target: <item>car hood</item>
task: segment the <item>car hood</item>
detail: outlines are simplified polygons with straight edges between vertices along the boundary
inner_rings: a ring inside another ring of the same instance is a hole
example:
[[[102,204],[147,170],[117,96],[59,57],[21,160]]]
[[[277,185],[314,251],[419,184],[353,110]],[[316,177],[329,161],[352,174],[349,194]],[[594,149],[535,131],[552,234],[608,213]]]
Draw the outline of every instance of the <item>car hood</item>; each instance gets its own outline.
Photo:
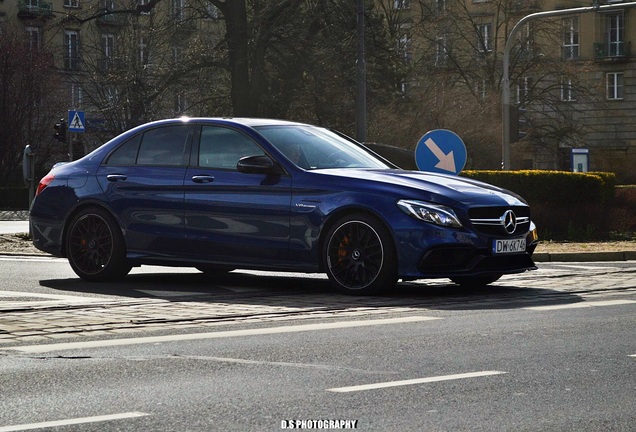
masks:
[[[362,170],[348,168],[344,169],[337,169],[321,170],[321,173],[330,176],[344,177],[349,179],[353,178],[372,183],[376,186],[381,185],[385,188],[396,189],[396,193],[401,193],[405,199],[421,199],[447,205],[452,205],[456,203],[462,203],[468,207],[477,206],[508,206],[527,205],[524,199],[513,192],[479,181],[463,177],[419,171],[411,171],[395,169],[385,170]]]

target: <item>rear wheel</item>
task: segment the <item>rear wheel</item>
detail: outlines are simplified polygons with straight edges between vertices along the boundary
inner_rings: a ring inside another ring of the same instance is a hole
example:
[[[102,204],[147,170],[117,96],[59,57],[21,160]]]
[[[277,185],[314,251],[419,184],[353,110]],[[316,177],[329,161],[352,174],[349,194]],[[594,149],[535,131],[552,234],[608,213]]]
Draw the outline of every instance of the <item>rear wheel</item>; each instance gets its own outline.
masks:
[[[453,282],[463,287],[470,288],[481,288],[486,286],[500,279],[502,276],[500,273],[495,275],[483,276],[476,276],[472,277],[468,276],[456,277],[450,278]]]
[[[388,232],[378,220],[366,214],[353,214],[344,217],[337,221],[327,232],[323,248],[323,264],[332,285],[343,292],[356,295],[371,294],[393,287],[397,281],[397,261],[392,240]]]
[[[125,245],[123,236],[117,223],[109,213],[99,208],[88,208],[79,212],[72,220],[67,233],[66,244],[67,257],[72,268],[78,276],[89,281],[114,281],[125,277],[132,268],[126,263],[125,254]]]

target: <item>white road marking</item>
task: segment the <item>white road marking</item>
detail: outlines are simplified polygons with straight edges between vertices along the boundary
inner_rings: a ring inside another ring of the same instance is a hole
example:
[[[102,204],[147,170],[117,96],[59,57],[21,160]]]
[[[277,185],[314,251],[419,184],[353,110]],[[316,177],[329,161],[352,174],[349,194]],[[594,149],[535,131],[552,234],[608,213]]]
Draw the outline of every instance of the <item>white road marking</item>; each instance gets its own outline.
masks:
[[[262,335],[291,333],[311,331],[363,327],[380,325],[412,323],[441,319],[437,317],[414,316],[400,318],[369,320],[347,321],[328,323],[324,323],[251,329],[213,332],[170,335],[120,339],[115,339],[40,345],[9,347],[4,349],[30,353],[40,353],[76,349],[107,347],[182,341]]]
[[[528,307],[523,309],[529,310],[542,311],[565,309],[588,308],[593,307],[614,306],[619,305],[632,304],[636,303],[636,300],[609,300],[607,301],[587,301],[576,303],[555,305],[543,306]]]
[[[30,256],[0,256],[0,261],[10,261],[33,262],[69,262],[64,258],[49,257],[45,256],[40,257]]]
[[[431,377],[407,380],[387,382],[336,388],[327,389],[327,391],[342,393],[368,390],[402,386],[437,382],[471,378],[504,374],[507,372],[499,371],[483,371],[481,372],[474,372],[450,375]]]
[[[594,265],[594,263],[590,263],[590,265],[580,265],[558,264],[553,264],[553,266],[558,267],[562,267],[579,269],[590,270],[611,269],[616,269],[617,267],[608,266],[604,265]]]
[[[127,412],[129,413],[124,413],[108,415],[89,417],[62,420],[28,424],[0,427],[0,432],[6,432],[21,431],[54,427],[72,425],[109,421],[141,417],[150,415],[151,414],[140,412]]]
[[[21,292],[1,290],[0,293],[0,297],[29,297],[49,299],[56,300],[77,301],[81,301],[83,302],[91,299],[92,298],[73,296],[65,295],[51,294],[28,292]],[[103,299],[92,299],[96,301],[103,301]]]

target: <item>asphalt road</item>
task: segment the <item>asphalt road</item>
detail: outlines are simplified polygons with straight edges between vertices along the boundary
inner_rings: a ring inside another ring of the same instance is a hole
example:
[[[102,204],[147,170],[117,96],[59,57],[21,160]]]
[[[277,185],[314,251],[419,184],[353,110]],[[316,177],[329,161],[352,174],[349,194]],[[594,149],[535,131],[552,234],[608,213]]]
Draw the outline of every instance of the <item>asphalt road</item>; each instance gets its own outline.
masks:
[[[235,273],[222,280],[210,280],[190,270],[139,268],[121,285],[87,284],[76,279],[65,260],[0,257],[3,278],[0,297],[0,430],[111,431],[275,431],[298,425],[306,430],[355,425],[357,430],[451,431],[566,431],[633,431],[636,424],[636,281],[633,262],[544,264],[539,271],[504,278],[492,287],[478,292],[465,291],[445,281],[401,284],[395,293],[383,297],[353,298],[332,293],[323,278],[261,273]]]

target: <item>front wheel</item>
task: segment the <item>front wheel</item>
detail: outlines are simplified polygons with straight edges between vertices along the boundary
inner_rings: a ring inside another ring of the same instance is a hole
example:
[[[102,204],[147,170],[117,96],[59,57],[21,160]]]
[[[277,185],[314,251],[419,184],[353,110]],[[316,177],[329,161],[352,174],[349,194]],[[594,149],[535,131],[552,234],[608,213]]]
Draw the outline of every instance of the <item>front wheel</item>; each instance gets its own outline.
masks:
[[[353,214],[342,218],[332,225],[326,234],[323,249],[323,264],[332,285],[339,290],[348,294],[361,295],[372,294],[393,287],[397,281],[397,259],[391,236],[381,223],[375,218],[365,214]]]
[[[131,269],[130,265],[126,263],[125,254],[125,245],[123,237],[118,225],[111,215],[101,208],[88,208],[79,212],[72,220],[67,233],[66,248],[68,260],[74,272],[84,280],[100,282],[118,280],[126,276]]]
[[[483,276],[476,276],[472,277],[468,276],[454,277],[450,278],[453,282],[463,287],[468,288],[482,288],[500,279],[502,276],[500,273],[495,275]]]

